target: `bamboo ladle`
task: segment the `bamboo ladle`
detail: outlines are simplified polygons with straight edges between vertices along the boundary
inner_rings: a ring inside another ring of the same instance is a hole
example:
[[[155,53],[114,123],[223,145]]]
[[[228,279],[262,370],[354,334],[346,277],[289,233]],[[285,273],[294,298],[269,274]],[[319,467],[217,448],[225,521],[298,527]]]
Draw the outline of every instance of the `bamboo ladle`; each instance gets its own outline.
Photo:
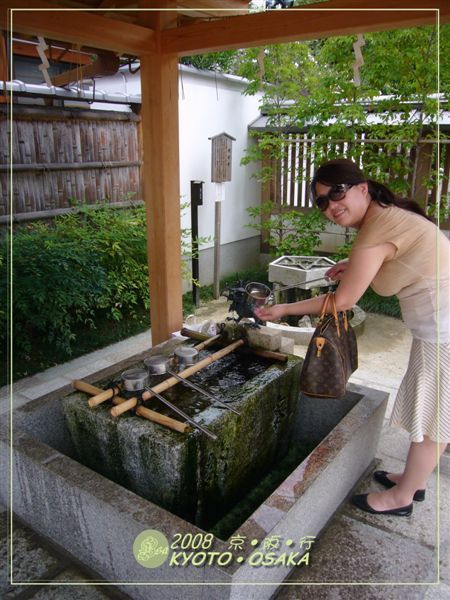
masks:
[[[102,403],[119,394],[121,390],[118,386],[113,386],[105,390],[99,390],[99,393],[95,394],[88,402],[89,406],[92,408]],[[203,349],[217,341],[221,338],[220,334],[209,338],[194,346],[198,351]],[[133,398],[129,400],[138,400]]]
[[[202,360],[188,368],[178,373],[178,378],[186,378],[194,374],[212,363],[229,354],[245,343],[243,339],[236,341]],[[160,393],[177,384],[180,380],[174,377],[170,377],[157,385],[148,389],[142,393],[142,400],[146,400],[152,397],[152,390],[156,393]],[[111,409],[111,416],[117,416],[135,407],[137,403],[137,398],[132,398],[127,401]],[[103,399],[103,395],[101,401],[106,400],[114,395],[112,390],[105,390],[110,394]],[[89,401],[90,405],[98,396],[93,398]]]
[[[167,427],[181,433],[186,433],[191,431],[191,427],[187,424],[142,406],[138,406],[136,409],[136,414],[151,421]],[[73,380],[73,387],[78,390],[93,395],[97,395],[103,390],[81,380]],[[113,396],[113,403],[119,405],[127,401],[125,399],[118,396]]]

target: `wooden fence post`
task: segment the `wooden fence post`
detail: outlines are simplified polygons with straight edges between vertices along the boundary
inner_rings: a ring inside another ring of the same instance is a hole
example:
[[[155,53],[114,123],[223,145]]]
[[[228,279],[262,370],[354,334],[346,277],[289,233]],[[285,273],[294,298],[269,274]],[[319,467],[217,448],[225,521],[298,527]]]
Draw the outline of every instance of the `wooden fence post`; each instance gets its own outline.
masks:
[[[0,95],[0,103],[8,103],[8,97],[6,89],[6,83],[9,79],[8,74],[8,62],[7,57],[5,37],[4,33],[0,29],[0,79],[4,84],[4,91],[2,95]]]
[[[433,154],[433,143],[419,143],[416,150],[417,154],[416,158],[417,162],[417,167],[415,171],[415,177],[412,183],[411,192],[413,199],[425,209],[427,207],[429,196],[429,182],[431,174]]]
[[[274,162],[266,151],[262,161],[263,172],[267,168],[272,168],[272,177],[268,180],[262,181],[261,194],[261,199],[262,203],[276,200],[272,196],[273,181],[275,174],[273,169],[274,165]],[[261,230],[261,236],[260,249],[261,253],[267,253],[270,251],[268,241],[269,235],[267,230]],[[261,213],[261,225],[265,219],[265,215]]]

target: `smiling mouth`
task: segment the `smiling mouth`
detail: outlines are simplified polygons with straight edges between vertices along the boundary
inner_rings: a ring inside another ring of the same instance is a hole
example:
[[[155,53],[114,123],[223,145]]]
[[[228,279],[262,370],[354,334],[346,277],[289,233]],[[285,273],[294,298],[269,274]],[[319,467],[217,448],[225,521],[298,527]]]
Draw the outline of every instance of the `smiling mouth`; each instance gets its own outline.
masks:
[[[343,215],[345,213],[345,209],[343,209],[336,212],[332,215],[334,219],[336,219]]]

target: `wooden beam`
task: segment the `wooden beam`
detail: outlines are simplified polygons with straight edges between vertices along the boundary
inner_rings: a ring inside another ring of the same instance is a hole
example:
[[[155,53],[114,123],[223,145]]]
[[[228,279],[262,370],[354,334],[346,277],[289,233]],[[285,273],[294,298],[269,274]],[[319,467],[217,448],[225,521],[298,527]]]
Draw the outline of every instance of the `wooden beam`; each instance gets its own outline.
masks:
[[[242,12],[248,12],[249,8],[249,4],[248,0],[177,0],[177,7],[180,9],[196,10],[201,9],[207,12],[215,13],[213,12],[218,9],[228,12],[232,11],[236,12],[242,10]]]
[[[168,339],[171,333],[180,329],[182,322],[181,247],[179,164],[178,115],[178,59],[176,55],[146,55],[141,58],[142,128],[143,154],[144,165],[143,170],[144,196],[147,214],[147,230],[151,310],[152,343],[156,344]]]
[[[0,13],[0,29],[9,30],[10,26],[10,9],[15,9],[12,18],[12,28],[14,33],[47,37],[55,40],[66,41],[83,46],[85,45],[101,49],[106,49],[123,54],[140,55],[156,51],[155,33],[150,29],[136,25],[96,15],[94,12],[87,12],[79,10],[65,10],[56,4],[32,0],[9,0],[7,11],[3,7]],[[35,10],[40,7],[47,10]]]
[[[98,6],[98,8],[126,8],[135,6],[136,2],[132,0],[131,1],[117,0],[103,0]]]
[[[81,65],[52,77],[52,82],[54,86],[60,87],[76,81],[80,81],[84,79],[89,79],[101,76],[114,75],[118,70],[120,66],[120,59],[114,53],[103,51],[97,55],[97,57],[95,61],[88,65]]]
[[[210,0],[178,0],[177,5],[179,13],[189,16],[196,16],[201,15],[204,17],[209,17],[215,19],[233,15],[249,13],[249,0],[214,0],[213,2]]]
[[[82,65],[89,65],[94,61],[89,54],[61,48],[62,47],[52,46],[50,50],[54,53],[52,57],[48,54],[48,58],[57,62],[63,62]],[[13,41],[13,54],[19,56],[25,56],[39,58],[37,50],[37,44],[15,41]],[[47,43],[50,47],[50,44],[47,40]]]
[[[426,25],[436,23],[438,8],[441,23],[450,22],[450,0],[408,0],[406,10],[398,10],[399,4],[398,0],[331,0],[325,3],[309,5],[295,9],[269,11],[183,26],[172,30],[167,30],[161,33],[161,52],[176,53],[180,56],[230,49],[320,38]]]
[[[158,32],[168,27],[176,27],[178,15],[176,9],[176,0],[138,0],[138,7],[140,10],[136,12],[136,19],[138,24],[149,28]],[[159,8],[168,10],[156,10]]]

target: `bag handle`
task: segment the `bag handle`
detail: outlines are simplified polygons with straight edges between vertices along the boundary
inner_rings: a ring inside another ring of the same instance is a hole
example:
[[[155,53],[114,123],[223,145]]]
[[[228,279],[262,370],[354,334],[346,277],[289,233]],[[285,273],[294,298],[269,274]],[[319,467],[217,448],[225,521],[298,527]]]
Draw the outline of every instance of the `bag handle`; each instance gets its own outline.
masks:
[[[330,305],[330,309],[329,313],[333,315],[339,338],[340,336],[340,329],[338,315],[336,305],[335,296],[335,292],[329,292],[326,296],[323,303],[320,315],[320,319],[321,321],[327,312],[328,305]],[[344,328],[347,330],[347,327]],[[346,322],[346,317],[345,320]]]
[[[327,308],[331,293],[327,293],[324,299],[321,310],[320,315],[319,314],[321,320],[327,313]]]
[[[344,311],[342,312],[343,316],[344,327],[345,331],[348,331],[348,324],[347,311]]]

